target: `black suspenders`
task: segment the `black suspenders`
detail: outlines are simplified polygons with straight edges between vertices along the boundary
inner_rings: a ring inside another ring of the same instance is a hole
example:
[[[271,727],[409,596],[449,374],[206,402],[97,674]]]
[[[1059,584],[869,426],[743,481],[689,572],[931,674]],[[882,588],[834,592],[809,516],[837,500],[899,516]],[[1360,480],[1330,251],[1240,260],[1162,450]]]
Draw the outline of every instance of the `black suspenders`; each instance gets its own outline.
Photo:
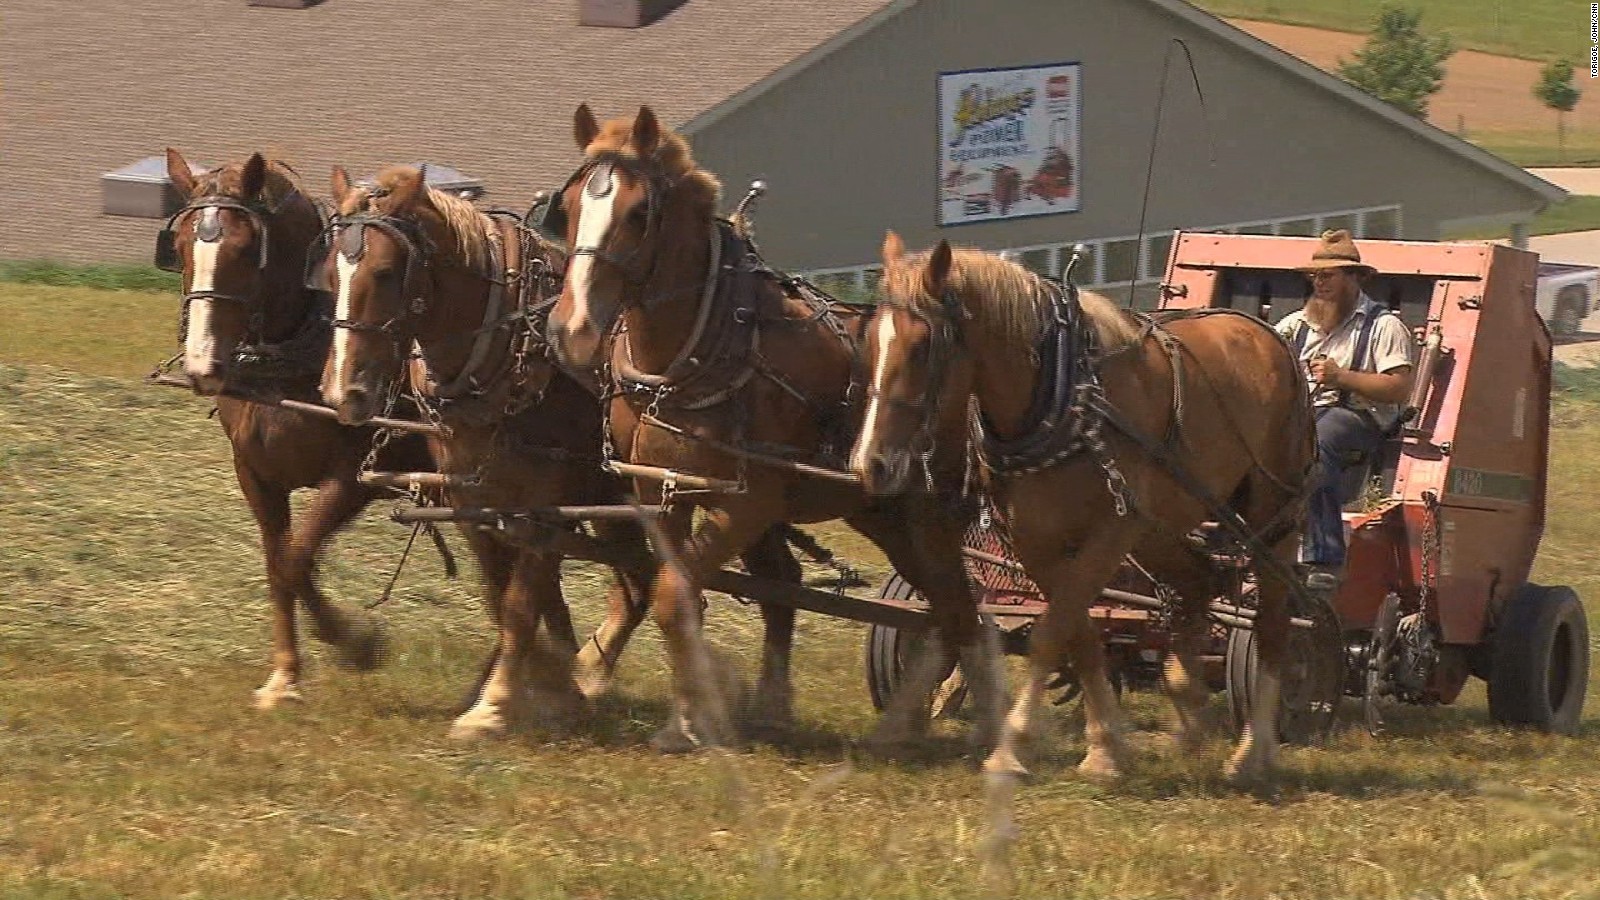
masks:
[[[1375,324],[1380,317],[1389,313],[1372,303],[1366,310],[1362,324],[1357,334],[1349,369],[1352,371],[1363,372],[1367,370],[1367,357]],[[1296,327],[1291,340],[1296,360],[1299,360],[1308,339],[1309,331],[1309,324],[1302,318]],[[1341,406],[1349,406],[1351,392],[1347,390],[1338,391],[1337,403]]]

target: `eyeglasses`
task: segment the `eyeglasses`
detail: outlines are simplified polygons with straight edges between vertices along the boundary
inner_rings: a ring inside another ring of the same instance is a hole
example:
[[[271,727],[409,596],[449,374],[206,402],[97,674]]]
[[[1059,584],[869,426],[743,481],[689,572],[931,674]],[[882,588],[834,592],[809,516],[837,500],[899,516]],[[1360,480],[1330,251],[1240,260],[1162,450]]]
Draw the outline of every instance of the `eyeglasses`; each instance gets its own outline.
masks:
[[[1337,275],[1341,276],[1344,275],[1346,270],[1341,268],[1327,268],[1317,270],[1309,275],[1311,281],[1319,281],[1333,277]]]

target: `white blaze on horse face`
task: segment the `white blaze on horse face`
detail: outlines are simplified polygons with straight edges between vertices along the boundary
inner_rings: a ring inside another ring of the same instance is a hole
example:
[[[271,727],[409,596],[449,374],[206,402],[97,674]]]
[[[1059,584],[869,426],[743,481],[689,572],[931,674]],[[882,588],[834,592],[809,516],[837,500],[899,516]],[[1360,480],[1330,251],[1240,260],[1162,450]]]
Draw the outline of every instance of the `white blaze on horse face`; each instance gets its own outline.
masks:
[[[333,348],[334,360],[332,374],[332,396],[326,399],[336,404],[341,401],[353,374],[350,370],[350,344],[352,333],[350,328],[334,328]],[[351,306],[352,302],[351,296],[353,280],[359,264],[346,258],[344,252],[335,252],[335,259],[338,278],[337,285],[335,319],[341,321],[349,321],[352,316]]]
[[[215,349],[215,338],[212,332],[212,315],[213,301],[209,298],[201,298],[190,301],[188,325],[185,340],[186,368],[192,374],[209,373],[213,366],[213,356]],[[220,232],[218,241],[195,240],[192,245],[192,276],[189,288],[190,294],[215,290],[216,269],[221,246]],[[218,208],[208,207],[200,211],[201,225],[210,232],[214,230],[215,220],[219,213]]]
[[[579,223],[575,247],[596,249],[602,246],[612,226],[618,191],[614,188],[599,197],[591,196],[587,184],[580,190]],[[582,253],[572,259],[570,276],[573,283],[574,309],[567,326],[568,333],[579,331],[589,327],[591,318],[590,301],[596,256]]]
[[[873,371],[872,391],[859,441],[851,462],[851,468],[858,472],[865,472],[871,451],[877,448],[878,441],[875,430],[888,360],[889,351],[895,338],[894,315],[893,310],[886,310],[879,316],[876,328],[877,356]]]

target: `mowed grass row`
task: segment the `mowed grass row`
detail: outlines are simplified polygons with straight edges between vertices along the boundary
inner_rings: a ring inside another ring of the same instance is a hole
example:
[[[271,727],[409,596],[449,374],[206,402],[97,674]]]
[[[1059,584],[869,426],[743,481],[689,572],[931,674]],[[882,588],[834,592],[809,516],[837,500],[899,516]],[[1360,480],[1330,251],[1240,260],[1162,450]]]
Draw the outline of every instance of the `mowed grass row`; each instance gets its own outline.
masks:
[[[1591,889],[1600,858],[1600,730],[1592,713],[1577,739],[1512,732],[1489,724],[1479,684],[1455,708],[1407,711],[1393,737],[1374,741],[1351,722],[1327,748],[1285,752],[1286,773],[1274,791],[1238,792],[1219,779],[1225,741],[1192,759],[1173,756],[1155,736],[1168,708],[1158,696],[1130,695],[1142,753],[1131,777],[1113,788],[1084,783],[1071,772],[1082,753],[1081,714],[1056,709],[1040,747],[1036,781],[1021,792],[1014,883],[983,878],[978,853],[985,820],[980,781],[961,752],[962,727],[942,723],[922,760],[891,765],[857,757],[851,745],[874,721],[862,676],[862,627],[802,613],[796,663],[798,730],[738,753],[664,759],[645,744],[666,713],[667,684],[658,635],[646,627],[629,650],[616,694],[573,732],[530,731],[504,743],[459,748],[443,734],[490,642],[469,563],[460,582],[445,581],[433,553],[420,543],[382,615],[394,641],[387,667],[369,675],[339,671],[312,641],[305,704],[264,715],[249,707],[250,691],[267,675],[266,593],[253,527],[231,478],[226,443],[203,401],[135,379],[171,347],[174,297],[150,294],[128,304],[118,329],[88,325],[120,300],[100,291],[0,287],[0,595],[0,897],[981,897],[1352,897],[1567,897]],[[1600,587],[1591,499],[1600,486],[1594,406],[1580,398],[1560,402],[1550,523],[1536,576],[1595,596]],[[339,540],[323,566],[330,595],[351,606],[378,596],[405,536],[378,504]],[[752,674],[760,623],[754,611],[717,596],[708,615],[712,640]],[[598,621],[605,573],[572,564],[566,583],[581,629]],[[833,527],[816,533],[876,578],[882,559]],[[50,333],[99,332],[75,366],[53,361]],[[27,333],[11,324],[45,306],[53,311]]]

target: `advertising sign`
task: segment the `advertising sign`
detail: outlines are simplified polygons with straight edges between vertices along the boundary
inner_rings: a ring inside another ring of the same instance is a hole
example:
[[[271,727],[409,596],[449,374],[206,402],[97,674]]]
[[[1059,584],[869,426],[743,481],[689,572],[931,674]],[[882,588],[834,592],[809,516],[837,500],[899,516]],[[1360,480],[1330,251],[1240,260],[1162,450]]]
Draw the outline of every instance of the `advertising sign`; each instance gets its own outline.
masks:
[[[939,224],[946,225],[1079,211],[1081,177],[1080,160],[1081,63],[1064,63],[1021,68],[972,70],[942,73],[938,76],[939,139]]]

